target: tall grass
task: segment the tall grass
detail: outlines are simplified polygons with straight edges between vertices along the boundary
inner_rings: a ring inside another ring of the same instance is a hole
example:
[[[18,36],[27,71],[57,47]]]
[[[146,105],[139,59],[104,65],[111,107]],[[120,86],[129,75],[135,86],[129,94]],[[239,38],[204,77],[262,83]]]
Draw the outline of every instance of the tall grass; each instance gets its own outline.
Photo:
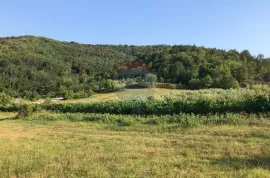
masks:
[[[229,112],[236,113],[244,112],[249,113],[270,112],[270,94],[264,90],[249,90],[247,89],[233,90],[209,89],[207,90],[203,90],[189,91],[185,90],[181,93],[177,94],[168,94],[160,98],[151,97],[132,100],[111,100],[103,102],[102,101],[87,103],[69,103],[55,104],[47,103],[34,106],[35,110],[45,109],[46,110],[67,113],[106,113],[115,114],[138,115],[170,115],[183,113],[196,114],[220,114]],[[7,106],[0,106],[0,111],[5,112],[12,112],[17,111],[22,107],[19,105],[14,104]]]
[[[173,124],[183,128],[189,128],[196,127],[202,125],[221,125],[225,124],[234,125],[258,125],[264,121],[267,121],[264,119],[258,119],[258,115],[248,115],[228,113],[222,114],[207,115],[185,114],[184,113],[175,115],[166,115],[158,116],[154,115],[150,116],[123,115],[107,114],[101,114],[69,113],[63,114],[49,113],[44,114],[38,114],[28,117],[28,121],[49,121],[66,120],[74,122],[91,122],[107,124],[112,124],[120,126],[129,126],[141,124],[142,125],[168,125]]]

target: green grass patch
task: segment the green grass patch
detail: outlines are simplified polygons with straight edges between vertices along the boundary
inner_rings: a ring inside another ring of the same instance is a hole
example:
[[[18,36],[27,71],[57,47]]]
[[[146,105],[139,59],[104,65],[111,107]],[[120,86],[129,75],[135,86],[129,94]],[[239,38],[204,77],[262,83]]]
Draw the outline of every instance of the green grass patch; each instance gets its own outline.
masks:
[[[269,125],[266,121],[260,125],[237,125],[233,124],[217,125],[212,124],[185,130],[173,123],[184,123],[186,116],[168,117],[164,124],[154,125],[143,124],[149,118],[141,118],[135,117],[135,123],[130,124],[129,117],[124,121],[113,115],[84,116],[84,118],[97,118],[89,122],[84,121],[83,114],[78,114],[78,120],[74,118],[77,114],[50,114],[40,116],[31,116],[33,120],[5,120],[0,123],[0,173],[1,177],[176,177],[180,175],[184,177],[268,177],[270,173],[269,160],[270,153],[269,134]],[[108,120],[99,121],[102,116]],[[151,116],[148,121],[152,119],[157,116]],[[137,120],[143,123],[137,125]],[[53,122],[48,118],[54,117]],[[50,120],[41,122],[45,118]],[[194,115],[189,117],[198,117]],[[230,116],[221,116],[225,118]],[[112,122],[116,124],[108,124]]]
[[[146,116],[129,115],[102,114],[70,113],[63,114],[57,113],[42,113],[40,114],[35,114],[27,118],[27,120],[32,121],[58,121],[65,120],[75,122],[90,122],[108,124],[112,124],[120,126],[145,125],[151,126],[172,125],[176,125],[182,128],[190,128],[197,127],[203,125],[260,125],[269,123],[269,120],[266,115],[258,115],[236,114],[231,113],[208,115],[204,115],[186,114],[184,113],[176,115],[164,115],[160,116],[152,115],[153,116],[145,115]]]

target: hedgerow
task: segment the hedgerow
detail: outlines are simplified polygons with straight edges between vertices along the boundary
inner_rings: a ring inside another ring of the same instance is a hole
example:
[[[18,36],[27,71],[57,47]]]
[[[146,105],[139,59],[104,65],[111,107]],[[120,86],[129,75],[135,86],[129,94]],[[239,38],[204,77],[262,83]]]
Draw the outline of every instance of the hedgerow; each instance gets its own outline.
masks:
[[[141,115],[168,115],[184,113],[203,114],[228,113],[227,112],[237,113],[244,112],[249,113],[270,112],[270,98],[268,94],[256,94],[258,95],[244,97],[240,98],[233,98],[229,99],[223,98],[211,98],[203,97],[191,100],[181,100],[173,98],[168,98],[164,100],[138,100],[116,101],[97,102],[89,103],[55,104],[46,105],[44,108],[48,110],[66,113],[108,113],[112,114]]]

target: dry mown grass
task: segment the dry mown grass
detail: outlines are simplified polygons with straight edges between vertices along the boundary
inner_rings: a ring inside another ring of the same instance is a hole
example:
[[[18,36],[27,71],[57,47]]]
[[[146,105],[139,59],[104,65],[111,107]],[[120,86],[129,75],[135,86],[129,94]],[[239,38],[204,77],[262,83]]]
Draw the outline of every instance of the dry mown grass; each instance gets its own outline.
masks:
[[[22,138],[33,138],[39,134],[40,133],[45,132],[43,131],[47,129],[43,129],[45,128],[41,129],[26,130],[23,128],[9,129],[4,127],[0,127],[1,132],[0,137],[0,139],[6,139],[10,141],[15,141]]]
[[[141,98],[146,98],[150,96],[160,97],[163,96],[171,94],[178,94],[182,92],[182,90],[163,89],[157,88],[148,88],[146,89],[128,89],[122,92],[108,93],[102,94],[98,94],[93,96],[89,98],[75,99],[63,101],[58,102],[61,103],[84,103],[96,101],[116,100],[125,100]]]
[[[268,126],[261,125],[259,126],[203,126],[199,128],[189,129],[175,128],[173,130],[161,130],[154,126],[142,127],[138,126],[122,127],[103,124],[79,122],[59,121],[34,121],[6,120],[0,122],[0,128],[1,132],[0,141],[0,175],[3,177],[35,177],[269,177],[270,171],[270,130]]]

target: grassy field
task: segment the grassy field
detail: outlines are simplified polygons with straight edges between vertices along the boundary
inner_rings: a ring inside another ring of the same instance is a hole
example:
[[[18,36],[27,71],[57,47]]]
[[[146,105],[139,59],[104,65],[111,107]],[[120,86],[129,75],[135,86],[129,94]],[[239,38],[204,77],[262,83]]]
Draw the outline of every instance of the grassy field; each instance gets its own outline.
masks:
[[[92,97],[79,99],[73,99],[61,101],[56,102],[59,103],[85,103],[101,101],[116,100],[122,100],[141,99],[145,99],[149,97],[153,97],[156,99],[162,99],[165,97],[176,98],[185,100],[188,99],[192,99],[200,97],[212,97],[217,98],[224,97],[228,98],[235,97],[243,97],[260,93],[265,93],[269,94],[269,91],[261,90],[239,89],[224,90],[222,89],[213,89],[191,90],[178,90],[174,89],[152,88],[147,88],[145,89],[127,89],[123,91],[119,92],[100,94],[93,95]]]
[[[150,96],[159,97],[168,95],[173,94],[179,94],[183,92],[184,90],[163,89],[158,88],[149,88],[145,89],[127,89],[124,91],[120,92],[108,93],[102,94],[98,94],[88,98],[77,99],[73,99],[69,100],[61,101],[58,103],[86,103],[96,101],[118,100],[126,100],[142,98],[146,98]]]
[[[176,124],[172,125],[148,125],[136,124],[129,126],[120,126],[116,124],[89,122],[77,122],[65,120],[51,121],[41,120],[11,120],[15,113],[1,113],[0,118],[0,145],[0,173],[1,177],[255,177],[269,177],[270,173],[270,124],[267,118],[257,122],[258,118],[250,118],[255,120],[244,125],[203,125],[199,127],[186,129],[180,127]]]
[[[116,93],[102,94],[84,99],[61,101],[68,109],[63,108],[57,109],[58,105],[51,105],[51,110],[46,107],[36,107],[35,111],[23,107],[16,111],[29,114],[16,118],[17,112],[0,112],[0,177],[64,177],[190,177],[234,177],[253,178],[270,176],[270,135],[269,102],[268,91],[242,89],[238,90],[222,90],[216,89],[192,91],[182,90],[154,89],[135,89]],[[149,112],[125,112],[135,103],[134,110],[138,111],[149,106]],[[140,101],[120,101],[101,103],[101,101],[116,100],[129,100],[137,98],[145,99],[140,105]],[[181,111],[168,114],[160,112],[165,109],[171,111],[182,107]],[[247,106],[250,112],[241,112]],[[213,112],[223,108],[226,112]],[[260,92],[264,95],[257,96]],[[109,107],[108,112],[103,112]],[[257,102],[257,106],[251,105]],[[255,107],[259,110],[251,110]],[[205,109],[211,109],[205,113]],[[174,105],[170,104],[180,101]],[[161,100],[166,101],[165,105]],[[150,103],[157,103],[155,106]],[[155,111],[153,115],[150,111]],[[146,105],[142,105],[145,101]]]

